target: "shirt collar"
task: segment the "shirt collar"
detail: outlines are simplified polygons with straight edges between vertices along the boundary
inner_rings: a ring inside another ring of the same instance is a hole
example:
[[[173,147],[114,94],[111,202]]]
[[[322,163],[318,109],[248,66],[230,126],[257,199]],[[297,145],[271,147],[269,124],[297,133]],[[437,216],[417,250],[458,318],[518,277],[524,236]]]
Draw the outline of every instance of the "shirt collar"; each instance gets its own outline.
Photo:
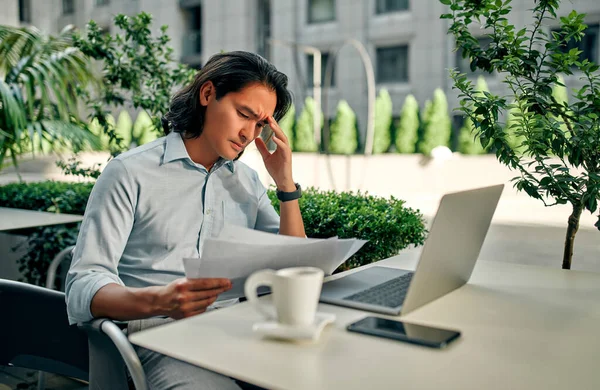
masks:
[[[196,165],[190,158],[180,133],[173,131],[166,136],[165,147],[163,158],[163,164],[166,164],[176,160],[186,159]],[[227,160],[220,158],[215,164],[213,170],[219,169],[217,168],[225,164],[232,173],[235,171],[235,166],[234,161]]]

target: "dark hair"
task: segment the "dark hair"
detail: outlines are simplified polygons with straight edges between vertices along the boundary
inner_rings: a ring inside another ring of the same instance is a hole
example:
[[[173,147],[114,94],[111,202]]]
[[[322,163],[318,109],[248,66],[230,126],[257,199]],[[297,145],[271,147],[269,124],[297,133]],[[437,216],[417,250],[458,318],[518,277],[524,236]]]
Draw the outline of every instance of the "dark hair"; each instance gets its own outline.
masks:
[[[230,92],[238,92],[251,83],[261,83],[276,92],[277,100],[275,111],[273,116],[277,120],[281,119],[290,108],[292,98],[290,93],[287,89],[288,79],[286,75],[280,72],[264,58],[256,54],[242,51],[233,51],[212,56],[205,65],[197,74],[192,82],[174,95],[167,113],[162,119],[162,123],[165,134],[169,134],[170,130],[181,133],[185,138],[197,138],[202,132],[206,107],[201,105],[199,97],[201,86],[210,80],[215,87],[217,101]]]

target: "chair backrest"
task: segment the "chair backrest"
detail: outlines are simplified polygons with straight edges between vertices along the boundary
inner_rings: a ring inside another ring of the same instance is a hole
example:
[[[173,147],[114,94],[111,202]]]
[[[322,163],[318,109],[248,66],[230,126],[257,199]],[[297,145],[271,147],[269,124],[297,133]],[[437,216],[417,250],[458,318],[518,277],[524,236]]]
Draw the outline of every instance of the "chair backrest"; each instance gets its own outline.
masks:
[[[65,299],[64,293],[20,282],[0,279],[0,349],[0,365],[9,365],[49,372],[84,380],[88,380],[89,361],[88,356],[88,337],[82,330],[68,324]]]
[[[140,362],[133,348],[118,325],[107,319],[100,318],[80,325],[79,329],[85,332],[88,338],[89,362],[89,390],[103,389],[120,390],[128,390],[128,383],[127,372],[128,370],[136,389],[141,390],[147,389],[146,377]],[[46,283],[46,287],[51,289],[55,287],[55,278],[60,276],[60,282],[59,288],[64,289],[65,276],[68,272],[74,246],[70,246],[58,253],[49,266]]]

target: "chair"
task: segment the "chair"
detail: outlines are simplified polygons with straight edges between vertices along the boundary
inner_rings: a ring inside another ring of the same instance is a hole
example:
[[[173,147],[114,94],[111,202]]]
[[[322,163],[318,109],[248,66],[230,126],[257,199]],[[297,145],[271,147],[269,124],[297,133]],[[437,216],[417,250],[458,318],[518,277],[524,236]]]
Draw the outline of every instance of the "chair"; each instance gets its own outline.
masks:
[[[87,381],[89,377],[88,358],[88,339],[85,333],[76,327],[68,325],[64,293],[24,283],[0,279],[0,309],[3,319],[0,323],[0,365],[20,367],[50,372]]]
[[[89,382],[89,389],[107,389],[124,390],[129,388],[127,376],[128,371],[135,389],[146,390],[148,386],[144,372],[138,357],[122,330],[126,325],[102,318],[77,326],[68,324],[65,296],[63,292],[24,283],[0,279],[0,312],[5,320],[0,322],[0,365],[28,368],[75,378]],[[53,286],[58,266],[71,254],[72,246],[58,254],[51,264],[46,285]],[[44,389],[44,374],[40,373],[37,389]]]
[[[127,383],[127,369],[137,390],[147,390],[147,381],[140,361],[134,349],[123,332],[126,327],[126,323],[118,323],[105,318],[99,318],[87,323],[82,324],[78,327],[87,334],[89,347],[89,376],[90,388],[102,389],[106,388],[115,389]],[[47,289],[53,289],[58,269],[63,262],[72,255],[74,246],[69,246],[55,256],[48,269],[46,284]],[[64,282],[68,267],[63,267],[61,274],[61,289],[64,289]]]

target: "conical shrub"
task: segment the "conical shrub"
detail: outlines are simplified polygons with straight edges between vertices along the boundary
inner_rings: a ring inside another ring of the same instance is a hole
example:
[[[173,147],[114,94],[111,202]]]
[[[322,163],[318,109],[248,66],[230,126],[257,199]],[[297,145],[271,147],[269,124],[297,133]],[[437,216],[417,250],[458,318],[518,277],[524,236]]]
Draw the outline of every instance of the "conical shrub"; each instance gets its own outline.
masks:
[[[434,92],[433,100],[426,106],[423,123],[423,138],[418,149],[422,154],[429,155],[433,149],[438,146],[449,146],[451,127],[450,118],[448,112],[448,106],[445,93],[438,87]]]
[[[374,132],[373,147],[373,153],[375,154],[384,153],[388,151],[390,147],[392,139],[391,132],[391,127],[393,110],[391,97],[386,89],[382,89],[377,98],[375,104]]]
[[[294,139],[295,112],[296,113],[294,104],[292,104],[289,109],[285,116],[281,119],[280,119],[278,123],[281,128],[288,139],[290,148],[291,150],[295,150]]]
[[[477,134],[477,130],[471,119],[466,117],[464,123],[459,132],[459,152],[468,155],[477,155],[486,153],[486,149],[482,145],[480,139]],[[483,76],[479,76],[475,90],[478,94],[484,91],[489,91],[487,84]]]
[[[159,134],[156,130],[151,118],[146,111],[140,111],[133,126],[132,139],[132,144],[138,146],[152,141],[158,138]]]
[[[304,106],[296,124],[295,145],[296,150],[300,152],[317,152],[317,144],[315,141],[314,125],[313,120],[315,109],[315,103],[313,97],[307,97],[305,100]],[[321,111],[321,120],[320,126],[323,127],[323,116]]]
[[[419,125],[419,109],[417,99],[412,95],[408,95],[404,101],[395,133],[395,144],[397,152],[402,153],[414,153],[416,149]]]
[[[115,127],[115,132],[121,139],[121,144],[124,148],[128,149],[130,147],[132,139],[133,123],[130,115],[127,110],[123,110],[119,113]]]
[[[351,154],[355,153],[358,146],[358,136],[356,124],[356,116],[353,110],[345,100],[341,100],[338,105],[335,119],[331,126],[331,133],[329,147],[329,152],[336,154]]]

